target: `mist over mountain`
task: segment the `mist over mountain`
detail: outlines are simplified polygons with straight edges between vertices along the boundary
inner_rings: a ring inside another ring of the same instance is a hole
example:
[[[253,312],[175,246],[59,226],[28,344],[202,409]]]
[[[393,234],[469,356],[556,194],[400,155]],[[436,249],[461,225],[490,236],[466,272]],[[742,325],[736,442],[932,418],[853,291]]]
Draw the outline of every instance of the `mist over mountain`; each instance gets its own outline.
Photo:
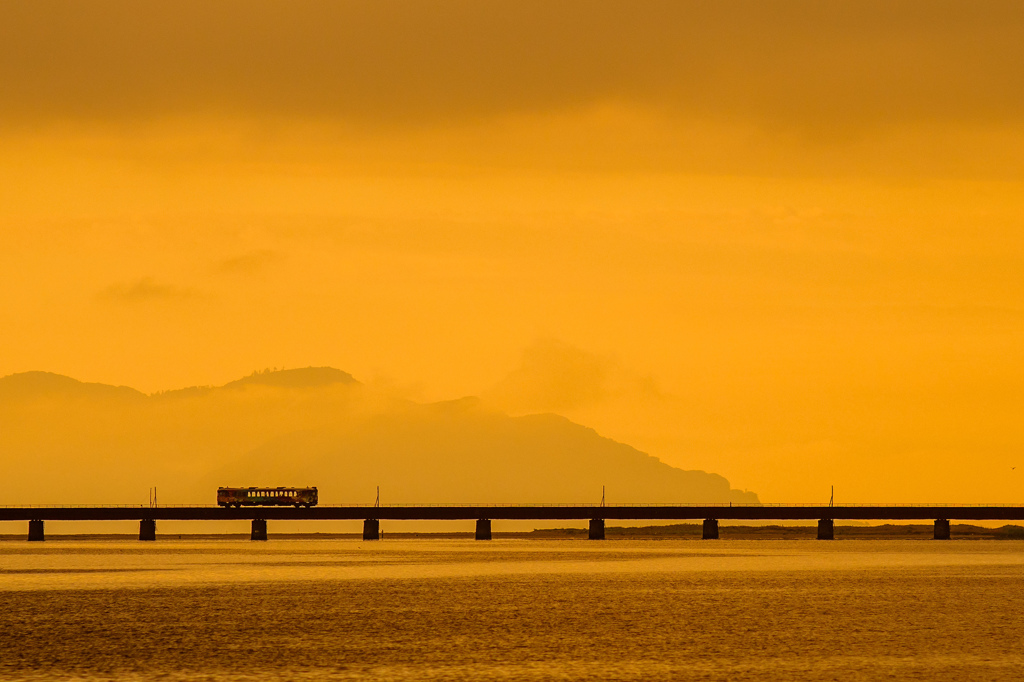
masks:
[[[159,486],[161,503],[210,504],[219,485],[318,485],[323,503],[372,503],[378,485],[385,503],[511,503],[598,502],[606,485],[608,502],[756,502],[754,493],[731,489],[727,480],[715,474],[682,470],[555,414],[536,414],[514,417],[487,407],[475,398],[423,405],[373,389],[336,368],[308,368],[260,372],[219,387],[196,387],[147,395],[129,388],[85,383],[55,374],[34,371],[0,378],[0,455],[5,483],[0,504],[96,503],[144,503],[150,486]]]

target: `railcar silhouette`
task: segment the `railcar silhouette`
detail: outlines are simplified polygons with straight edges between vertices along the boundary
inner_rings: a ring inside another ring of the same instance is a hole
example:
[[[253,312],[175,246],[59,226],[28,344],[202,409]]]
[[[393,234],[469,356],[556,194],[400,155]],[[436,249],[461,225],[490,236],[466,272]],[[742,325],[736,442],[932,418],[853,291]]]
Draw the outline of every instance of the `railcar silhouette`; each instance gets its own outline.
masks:
[[[224,507],[263,506],[279,506],[310,507],[318,504],[318,491],[316,487],[300,488],[283,487],[271,488],[247,487],[219,487],[217,494],[217,505]]]

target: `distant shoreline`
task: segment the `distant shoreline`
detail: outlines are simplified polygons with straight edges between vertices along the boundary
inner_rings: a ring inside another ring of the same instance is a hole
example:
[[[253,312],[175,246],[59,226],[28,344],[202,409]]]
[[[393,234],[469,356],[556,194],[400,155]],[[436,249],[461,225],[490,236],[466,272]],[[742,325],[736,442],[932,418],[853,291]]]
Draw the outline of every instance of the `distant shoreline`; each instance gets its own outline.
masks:
[[[868,540],[916,539],[933,539],[933,524],[884,524],[873,526],[854,525],[846,526],[835,524],[835,539]],[[624,527],[606,526],[606,540],[701,540],[702,524],[674,524],[662,526]],[[722,525],[721,538],[727,540],[816,540],[816,526],[762,526]],[[977,540],[1024,540],[1024,527],[1015,525],[989,528],[967,524],[951,524],[952,539]],[[493,539],[574,540],[587,538],[588,530],[579,528],[562,528],[512,532],[493,532]],[[382,539],[427,539],[452,540],[473,539],[473,532],[388,532],[386,528]],[[46,541],[114,541],[137,540],[137,535],[132,533],[112,534],[48,534]],[[285,540],[361,540],[361,533],[272,533],[270,538]],[[206,533],[157,533],[157,539],[170,540],[249,540],[249,533],[210,534]],[[0,534],[0,542],[25,541],[25,534]]]

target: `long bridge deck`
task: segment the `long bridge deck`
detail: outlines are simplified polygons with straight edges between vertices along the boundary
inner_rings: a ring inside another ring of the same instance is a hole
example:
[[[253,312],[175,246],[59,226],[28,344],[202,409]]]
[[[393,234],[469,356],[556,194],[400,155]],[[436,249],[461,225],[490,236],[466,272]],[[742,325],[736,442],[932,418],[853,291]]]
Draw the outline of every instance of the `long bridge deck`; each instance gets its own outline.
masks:
[[[140,524],[139,540],[155,540],[157,520],[252,520],[252,540],[267,540],[267,520],[363,520],[363,540],[380,539],[380,520],[476,520],[475,539],[491,540],[491,520],[589,520],[589,539],[604,540],[606,520],[703,520],[703,539],[719,539],[719,520],[818,520],[818,539],[834,539],[834,520],[934,520],[934,539],[950,539],[950,520],[1007,521],[1024,520],[1024,505],[752,505],[696,505],[356,505],[301,508],[278,506],[250,506],[235,508],[212,506],[44,506],[0,507],[0,521],[29,521],[29,540],[45,540],[44,521],[97,521],[138,520]]]
[[[928,520],[941,518],[951,520],[1024,520],[1024,505],[795,505],[730,505],[726,504],[698,505],[537,505],[366,505],[322,506],[303,508],[264,506],[229,508],[214,506],[44,506],[0,507],[0,520],[78,520],[87,521],[116,520],[367,520],[467,520],[480,519],[503,520],[695,520],[708,519],[731,520]]]

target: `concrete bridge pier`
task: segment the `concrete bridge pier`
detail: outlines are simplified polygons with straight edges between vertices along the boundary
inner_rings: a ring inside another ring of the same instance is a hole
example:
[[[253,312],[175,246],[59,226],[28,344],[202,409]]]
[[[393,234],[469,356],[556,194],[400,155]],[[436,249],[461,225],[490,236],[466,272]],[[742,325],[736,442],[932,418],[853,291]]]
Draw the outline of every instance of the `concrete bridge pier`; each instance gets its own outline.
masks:
[[[476,521],[475,540],[492,540],[491,523],[491,519],[479,519]]]
[[[589,525],[588,540],[605,540],[605,519],[591,519]]]
[[[139,541],[155,541],[156,527],[155,519],[142,519],[140,522]]]
[[[260,519],[253,519],[251,526],[251,541],[267,541],[268,537],[266,520]]]
[[[702,539],[707,540],[715,540],[719,539],[719,524],[717,519],[706,519],[703,521],[702,534]]]
[[[950,531],[950,523],[948,519],[937,519],[934,523],[934,540],[949,540],[951,536]]]
[[[29,523],[28,541],[45,541],[44,524],[43,520],[30,520]]]
[[[818,521],[817,532],[817,540],[834,540],[834,521],[831,519],[822,519]]]
[[[378,519],[366,519],[364,522],[362,538],[364,541],[375,540],[380,540],[380,525]]]

